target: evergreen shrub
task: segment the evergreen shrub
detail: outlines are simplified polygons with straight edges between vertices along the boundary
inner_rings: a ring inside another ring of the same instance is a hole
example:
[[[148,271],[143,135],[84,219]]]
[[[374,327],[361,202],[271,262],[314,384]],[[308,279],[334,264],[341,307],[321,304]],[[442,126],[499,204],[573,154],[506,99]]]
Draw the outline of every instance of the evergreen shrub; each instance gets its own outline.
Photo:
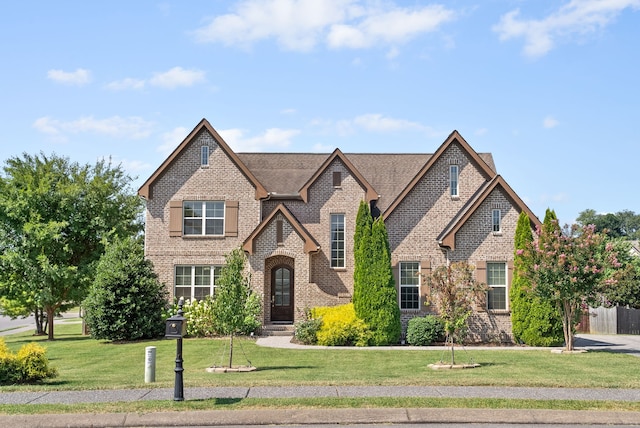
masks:
[[[311,316],[315,319],[321,318],[322,322],[321,326],[317,333],[317,344],[327,346],[367,346],[371,338],[371,332],[366,324],[360,319],[356,317],[355,311],[352,302],[348,304],[328,307],[316,307],[311,310]]]
[[[428,315],[424,317],[415,317],[409,320],[407,328],[407,333],[406,340],[409,345],[418,346],[427,346],[435,342],[444,340],[445,333],[443,321],[434,315]]]

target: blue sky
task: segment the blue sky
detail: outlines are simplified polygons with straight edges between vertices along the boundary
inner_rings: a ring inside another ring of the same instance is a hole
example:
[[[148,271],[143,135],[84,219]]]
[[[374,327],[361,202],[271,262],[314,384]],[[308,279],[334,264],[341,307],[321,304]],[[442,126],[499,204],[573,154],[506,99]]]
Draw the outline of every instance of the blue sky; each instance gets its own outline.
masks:
[[[546,207],[554,208],[562,224],[572,222],[581,211],[615,212],[626,209],[640,213],[638,193],[640,144],[637,128],[640,123],[640,0],[502,0],[433,2],[429,1],[306,0],[178,1],[22,1],[3,2],[0,18],[0,59],[0,161],[25,153],[55,153],[86,164],[108,156],[138,178],[132,183],[136,190],[204,116],[236,151],[330,152],[337,147],[344,152],[434,152],[452,130],[457,129],[477,152],[492,152],[498,171],[542,220]]]

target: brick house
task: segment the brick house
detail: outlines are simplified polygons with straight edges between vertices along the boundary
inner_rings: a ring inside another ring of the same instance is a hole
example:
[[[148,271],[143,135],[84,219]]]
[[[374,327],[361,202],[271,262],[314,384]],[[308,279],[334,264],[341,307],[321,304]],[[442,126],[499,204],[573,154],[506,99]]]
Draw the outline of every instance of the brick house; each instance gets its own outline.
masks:
[[[519,212],[526,211],[534,228],[540,221],[496,171],[491,154],[476,153],[457,131],[452,132],[433,154],[346,154],[337,149],[331,154],[305,153],[234,153],[207,120],[203,119],[141,187],[138,194],[146,200],[146,233],[145,252],[173,297],[198,298],[214,294],[218,275],[226,254],[240,245],[248,255],[252,285],[263,301],[263,325],[299,320],[305,308],[349,302],[353,291],[353,237],[356,214],[361,200],[366,200],[375,215],[381,215],[386,223],[392,254],[392,262],[403,323],[412,317],[429,313],[426,304],[427,289],[420,276],[449,261],[468,261],[476,267],[477,279],[491,286],[485,304],[477,308],[471,319],[473,340],[511,341],[508,294],[513,262],[513,240]]]

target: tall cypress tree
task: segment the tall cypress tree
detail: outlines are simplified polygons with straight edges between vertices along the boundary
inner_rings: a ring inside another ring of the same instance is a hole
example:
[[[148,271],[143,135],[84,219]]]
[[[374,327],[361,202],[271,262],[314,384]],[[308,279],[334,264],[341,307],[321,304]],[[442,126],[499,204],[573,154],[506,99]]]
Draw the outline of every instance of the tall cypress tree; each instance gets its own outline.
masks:
[[[531,231],[530,220],[526,213],[521,212],[518,221],[515,236],[514,270],[510,295],[510,304],[513,336],[515,340],[531,346],[549,346],[563,344],[563,333],[560,315],[552,305],[533,295],[530,285],[523,272],[531,268],[529,260],[521,253],[533,240],[533,235]],[[554,211],[547,209],[543,227],[549,229],[557,226],[557,218]]]
[[[368,203],[363,200],[360,204],[356,219],[356,224],[354,234],[354,289],[353,300],[356,316],[361,319],[365,319],[365,314],[366,308],[364,304],[363,294],[363,290],[371,253],[371,230],[373,221],[371,215]]]

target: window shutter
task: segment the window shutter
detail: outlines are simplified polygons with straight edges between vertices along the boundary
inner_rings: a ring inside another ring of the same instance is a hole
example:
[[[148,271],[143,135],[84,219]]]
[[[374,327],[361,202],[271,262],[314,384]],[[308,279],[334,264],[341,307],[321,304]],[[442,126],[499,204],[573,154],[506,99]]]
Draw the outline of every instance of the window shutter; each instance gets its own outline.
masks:
[[[238,201],[225,201],[225,236],[230,237],[238,237],[238,208],[239,204]]]
[[[169,236],[174,237],[178,236],[182,236],[183,213],[182,210],[182,201],[174,201],[169,201]]]
[[[399,263],[395,263],[397,264],[392,265],[392,274],[395,284],[398,294],[398,300],[399,298],[399,290],[400,290],[399,286],[400,282],[399,271]],[[398,303],[399,305],[399,300]]]
[[[336,187],[341,187],[342,178],[341,173],[340,171],[334,171],[333,174],[333,186]]]
[[[474,264],[476,264],[476,281],[486,284],[487,280],[486,265],[486,261],[478,261]],[[483,298],[478,303],[476,307],[476,311],[485,312],[487,307],[486,300],[487,293],[484,293]]]

